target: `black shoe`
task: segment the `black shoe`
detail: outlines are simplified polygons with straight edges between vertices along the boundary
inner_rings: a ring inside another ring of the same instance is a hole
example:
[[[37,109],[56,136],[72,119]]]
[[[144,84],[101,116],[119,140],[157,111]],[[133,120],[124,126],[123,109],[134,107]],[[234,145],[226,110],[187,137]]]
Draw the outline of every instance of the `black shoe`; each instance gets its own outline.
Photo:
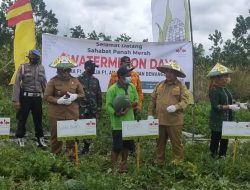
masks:
[[[45,148],[47,148],[48,147],[45,141],[44,137],[41,137],[37,138],[38,147]]]
[[[89,148],[83,148],[81,152],[82,155],[88,154],[89,152]]]

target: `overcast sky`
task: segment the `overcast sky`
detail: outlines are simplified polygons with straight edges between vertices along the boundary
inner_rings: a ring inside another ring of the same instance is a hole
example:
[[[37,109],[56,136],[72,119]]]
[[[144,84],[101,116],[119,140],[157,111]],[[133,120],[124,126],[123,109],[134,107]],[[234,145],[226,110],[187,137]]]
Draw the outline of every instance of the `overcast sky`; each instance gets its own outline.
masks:
[[[140,42],[144,39],[148,39],[152,42],[152,33],[151,0],[44,0],[48,10],[52,9],[59,21],[59,35],[68,34],[70,33],[69,28],[73,27],[77,25],[81,25],[85,33],[86,34],[94,30],[98,33],[102,32],[107,35],[111,35],[112,40],[121,34],[125,33],[132,38],[132,41]],[[205,47],[207,55],[211,53],[207,50],[212,44],[208,39],[208,35],[212,33],[217,29],[222,32],[222,35],[224,40],[232,38],[232,31],[236,23],[236,17],[240,15],[247,16],[250,8],[250,0],[190,0],[193,29],[193,33],[194,43],[202,43]]]

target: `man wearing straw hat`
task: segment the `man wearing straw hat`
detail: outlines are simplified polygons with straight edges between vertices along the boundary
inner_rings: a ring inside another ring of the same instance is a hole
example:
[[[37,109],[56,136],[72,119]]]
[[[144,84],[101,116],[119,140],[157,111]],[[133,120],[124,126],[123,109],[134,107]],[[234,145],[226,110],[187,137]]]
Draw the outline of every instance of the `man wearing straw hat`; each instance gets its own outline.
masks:
[[[44,99],[49,103],[48,108],[49,125],[51,134],[51,149],[53,153],[57,155],[61,153],[63,143],[57,140],[57,121],[64,120],[75,120],[79,119],[79,105],[77,100],[84,97],[84,93],[83,88],[78,79],[70,75],[71,68],[77,67],[77,64],[69,57],[63,54],[57,58],[50,66],[57,69],[57,75],[50,80],[47,85],[45,90]],[[71,159],[75,155],[74,150],[74,141],[66,141],[66,147],[68,155]]]
[[[156,153],[156,157],[154,163],[159,166],[163,166],[165,162],[165,149],[168,138],[170,138],[170,140],[172,147],[173,156],[176,161],[180,161],[183,160],[183,146],[181,141],[181,137],[183,125],[184,116],[183,111],[187,105],[188,99],[188,95],[186,92],[186,87],[176,78],[178,77],[182,78],[187,77],[176,62],[170,62],[162,66],[157,67],[157,70],[165,74],[166,78],[164,81],[162,81],[156,85],[152,94],[151,95],[151,101],[149,105],[148,112],[148,119],[152,119],[155,118],[159,119],[159,138],[157,141]]]

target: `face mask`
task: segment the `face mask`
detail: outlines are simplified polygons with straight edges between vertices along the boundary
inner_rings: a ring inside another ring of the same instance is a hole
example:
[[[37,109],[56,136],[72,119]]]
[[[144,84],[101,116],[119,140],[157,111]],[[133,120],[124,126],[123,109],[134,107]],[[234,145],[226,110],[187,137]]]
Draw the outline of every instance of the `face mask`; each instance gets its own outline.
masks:
[[[39,62],[39,58],[29,58],[31,64],[38,64]]]
[[[93,75],[95,72],[95,67],[88,67],[84,69],[91,75]]]
[[[90,68],[90,71],[89,69],[90,74],[94,74],[95,72],[95,66],[94,68]]]
[[[127,84],[131,83],[131,77],[125,77],[125,83]]]
[[[64,70],[57,70],[57,77],[60,78],[60,79],[65,81],[70,79],[71,77],[69,69],[68,71]]]

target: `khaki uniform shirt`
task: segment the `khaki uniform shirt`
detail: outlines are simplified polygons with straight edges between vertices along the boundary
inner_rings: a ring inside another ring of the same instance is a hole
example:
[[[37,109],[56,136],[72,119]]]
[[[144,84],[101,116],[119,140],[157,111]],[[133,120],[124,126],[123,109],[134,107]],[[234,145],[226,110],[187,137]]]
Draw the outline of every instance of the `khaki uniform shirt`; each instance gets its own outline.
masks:
[[[61,97],[67,94],[67,92],[74,93],[78,95],[78,99],[84,97],[84,93],[83,88],[81,84],[78,80],[77,78],[73,77],[66,81],[62,80],[56,76],[49,81],[46,87],[44,95],[44,99],[49,103],[48,108],[48,116],[50,117],[64,120],[69,119],[78,119],[79,117],[79,105],[77,101],[77,100],[73,102],[69,105],[61,105],[57,104],[57,100]]]
[[[185,90],[187,88],[178,80],[175,81],[170,83],[170,82],[163,81],[157,84],[152,94],[151,95],[151,101],[149,105],[148,111],[148,115],[152,115],[159,119],[159,124],[162,125],[176,126],[177,125],[183,125],[184,116],[183,113],[184,108],[187,106],[188,96],[188,95]],[[166,108],[171,105],[175,105],[177,110],[175,111],[177,112],[171,113],[167,112]]]

